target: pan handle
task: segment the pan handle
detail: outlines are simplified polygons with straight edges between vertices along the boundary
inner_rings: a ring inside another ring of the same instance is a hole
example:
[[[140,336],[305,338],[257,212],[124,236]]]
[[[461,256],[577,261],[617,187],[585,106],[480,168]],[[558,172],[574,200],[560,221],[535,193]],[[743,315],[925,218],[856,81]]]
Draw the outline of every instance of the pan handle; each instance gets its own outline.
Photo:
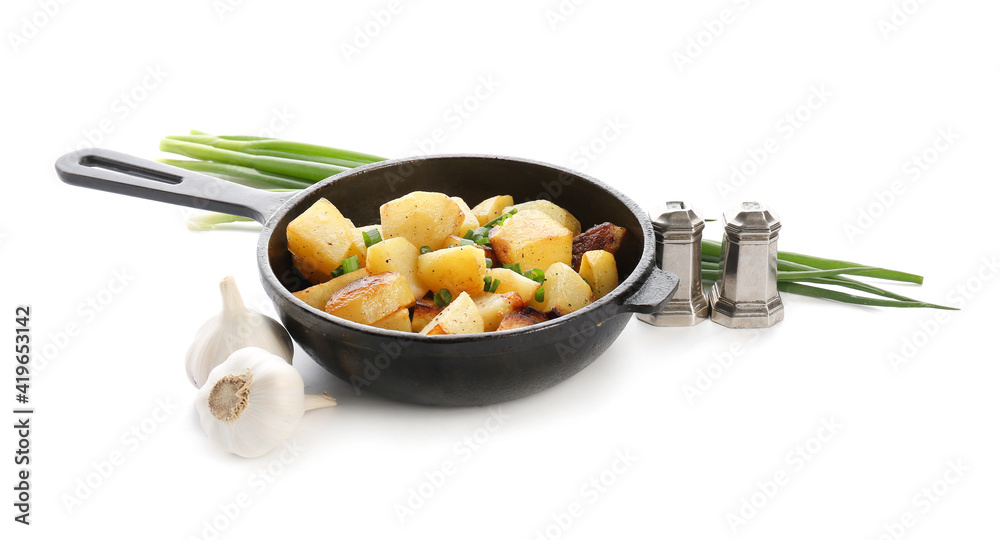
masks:
[[[623,308],[626,312],[645,314],[657,313],[672,298],[678,288],[679,278],[674,274],[654,266],[651,273],[635,292],[621,303]]]
[[[68,184],[162,202],[237,215],[263,223],[290,195],[251,188],[195,172],[105,149],[92,148],[68,153],[57,159],[55,167],[61,180]]]

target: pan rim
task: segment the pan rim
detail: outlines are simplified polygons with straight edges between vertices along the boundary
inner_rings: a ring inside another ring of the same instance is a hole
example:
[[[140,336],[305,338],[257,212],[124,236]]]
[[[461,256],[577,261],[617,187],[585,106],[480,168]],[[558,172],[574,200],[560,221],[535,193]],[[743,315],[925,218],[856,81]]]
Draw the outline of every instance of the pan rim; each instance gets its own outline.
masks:
[[[493,154],[463,153],[450,153],[390,159],[347,170],[324,179],[285,198],[267,218],[258,240],[257,259],[261,280],[279,311],[288,316],[294,316],[279,304],[274,295],[300,309],[306,314],[325,323],[381,337],[399,340],[408,340],[425,344],[450,344],[500,339],[544,331],[582,320],[591,320],[598,324],[617,315],[630,314],[623,300],[641,287],[655,265],[655,245],[652,224],[646,212],[632,199],[608,184],[581,172],[537,160]],[[342,179],[380,169],[393,167],[408,163],[452,159],[479,159],[512,162],[551,169],[594,185],[622,203],[636,216],[643,233],[643,248],[640,259],[629,276],[608,294],[585,307],[564,316],[518,329],[471,334],[430,336],[412,332],[382,329],[336,317],[315,309],[296,297],[281,282],[270,265],[269,244],[279,221],[296,205],[316,192]]]

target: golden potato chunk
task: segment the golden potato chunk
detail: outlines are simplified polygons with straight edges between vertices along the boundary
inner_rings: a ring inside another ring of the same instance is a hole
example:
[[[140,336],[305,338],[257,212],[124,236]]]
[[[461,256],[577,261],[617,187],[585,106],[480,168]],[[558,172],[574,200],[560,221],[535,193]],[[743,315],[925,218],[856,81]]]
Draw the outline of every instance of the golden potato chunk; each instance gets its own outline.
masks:
[[[456,202],[462,210],[464,216],[463,221],[455,233],[459,238],[464,237],[468,230],[473,230],[479,227],[480,225],[478,220],[466,202],[461,197],[451,197],[452,200]]]
[[[499,284],[495,294],[501,294],[512,292],[517,292],[523,301],[527,302],[534,298],[536,291],[541,285],[537,282],[509,269],[503,268],[492,268],[487,270],[486,275],[494,280],[498,280]]]
[[[477,218],[480,226],[498,217],[503,213],[503,209],[513,205],[513,198],[508,195],[498,195],[485,200],[476,205],[472,210],[473,215]]]
[[[579,275],[589,283],[596,299],[599,299],[613,290],[618,284],[618,276],[616,262],[613,254],[603,250],[595,250],[586,252],[582,255]]]
[[[372,326],[389,330],[394,330],[406,332],[411,332],[411,323],[409,315],[409,311],[406,307],[401,309],[390,315],[370,325]]]
[[[320,199],[304,212],[289,223],[286,229],[288,249],[292,253],[294,266],[312,283],[321,283],[331,280],[331,272],[339,267],[343,259],[356,255],[362,265],[364,254],[354,243],[355,234],[353,224],[343,216],[335,206],[326,199]]]
[[[493,331],[497,329],[505,316],[511,313],[519,311],[523,308],[524,304],[520,295],[516,292],[508,292],[503,294],[484,293],[474,298],[474,301],[484,322],[484,331]]]
[[[457,203],[446,195],[441,193],[416,191],[386,203],[380,207],[381,224],[384,238],[404,237],[418,249],[426,245],[433,249],[442,248],[447,237],[456,233],[466,218],[462,209]]]
[[[364,240],[363,232],[367,232],[373,229],[377,230],[380,236],[382,232],[381,225],[367,225],[369,226],[355,227],[353,231],[354,232],[352,240],[353,245],[356,251],[362,254],[359,258],[359,262],[361,266],[366,266],[367,252],[368,249]]]
[[[371,275],[367,268],[361,268],[359,270],[334,278],[329,281],[315,285],[301,291],[292,294],[309,305],[322,311],[333,293],[350,283],[357,280]]]
[[[402,275],[408,282],[415,298],[421,298],[428,290],[417,277],[416,273],[417,259],[419,255],[419,250],[403,237],[397,237],[384,240],[371,246],[368,250],[368,269],[374,274],[391,271]]]
[[[544,291],[544,298],[540,303],[532,298],[530,306],[544,313],[552,313],[558,315],[565,315],[588,305],[594,301],[594,295],[589,285],[568,265],[562,262],[553,264],[544,271],[546,279],[542,287]]]
[[[424,328],[428,323],[443,310],[431,302],[421,299],[416,301],[411,324],[411,328],[413,332],[418,332]]]
[[[603,250],[615,255],[624,241],[627,229],[606,222],[594,226],[574,238],[572,252],[573,257],[571,266],[579,271],[582,256],[585,252],[596,250]]]
[[[498,331],[515,329],[530,326],[539,322],[529,316],[519,312],[507,314],[502,320],[496,330]]]
[[[543,213],[527,212],[515,214],[506,220],[502,226],[495,226],[490,230],[489,239],[495,254],[503,264],[512,264],[519,263],[522,270],[526,271],[537,268],[544,269],[557,262],[568,264],[572,261],[572,246],[573,236],[571,231]]]
[[[454,295],[461,291],[475,293],[483,290],[484,283],[483,278],[486,274],[485,256],[483,250],[473,246],[463,246],[433,251],[417,256],[417,277],[422,285],[435,292],[446,288]]]
[[[462,292],[419,332],[426,335],[462,334],[479,333],[484,331],[484,322],[475,303],[467,292]]]
[[[326,313],[359,323],[371,325],[395,313],[401,309],[415,305],[415,298],[407,280],[400,274],[393,272],[384,272],[359,279],[348,284],[334,293],[324,307]]]
[[[508,213],[513,209],[517,209],[519,213],[526,211],[536,211],[547,215],[551,218],[571,231],[573,237],[581,233],[581,224],[570,212],[555,204],[547,200],[541,199],[517,204],[503,209],[502,213]]]

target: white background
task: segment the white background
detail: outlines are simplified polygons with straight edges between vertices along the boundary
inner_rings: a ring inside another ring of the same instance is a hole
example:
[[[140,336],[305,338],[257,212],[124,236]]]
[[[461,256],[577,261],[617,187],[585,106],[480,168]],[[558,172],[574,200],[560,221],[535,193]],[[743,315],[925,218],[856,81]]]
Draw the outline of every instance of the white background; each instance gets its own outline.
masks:
[[[401,2],[366,2],[244,1],[145,2],[68,2],[8,0],[3,8],[4,171],[0,243],[6,339],[13,340],[14,305],[32,304],[36,367],[32,387],[32,526],[12,523],[14,430],[1,429],[4,538],[53,538],[82,533],[118,538],[383,537],[570,538],[879,538],[888,528],[908,539],[995,537],[998,480],[996,313],[996,205],[1000,52],[996,2],[915,0],[652,2]],[[761,200],[782,217],[781,248],[925,274],[923,287],[888,286],[901,293],[965,308],[941,324],[934,311],[863,308],[785,295],[786,321],[763,333],[732,331],[709,322],[692,328],[658,329],[633,321],[604,357],[557,388],[498,407],[505,423],[472,451],[464,437],[486,438],[488,408],[436,409],[400,404],[354,392],[298,350],[295,359],[310,391],[330,391],[340,406],[307,414],[295,436],[299,456],[282,465],[279,452],[251,461],[215,449],[200,431],[182,361],[194,331],[220,307],[216,283],[234,274],[249,305],[271,309],[257,278],[254,231],[189,232],[181,208],[61,185],[52,170],[54,159],[71,148],[91,144],[155,159],[159,138],[193,128],[223,134],[266,134],[397,157],[423,152],[482,152],[527,157],[586,171],[648,206],[681,198],[713,218],[740,200]],[[439,470],[447,459],[457,467],[411,516],[401,520],[397,511]],[[0,397],[13,408],[13,362],[7,359]],[[728,194],[719,189],[739,166],[755,170]],[[745,498],[763,506],[733,531]],[[952,486],[941,483],[951,463],[967,468]],[[598,494],[580,487],[601,476],[611,485]],[[618,452],[636,460],[611,474]],[[123,291],[106,291],[116,274],[126,276]],[[233,520],[223,510],[249,500]],[[115,451],[122,457],[110,472],[105,463]],[[808,462],[788,455],[807,446]],[[125,434],[137,425],[144,441]],[[926,152],[926,170],[912,161]]]

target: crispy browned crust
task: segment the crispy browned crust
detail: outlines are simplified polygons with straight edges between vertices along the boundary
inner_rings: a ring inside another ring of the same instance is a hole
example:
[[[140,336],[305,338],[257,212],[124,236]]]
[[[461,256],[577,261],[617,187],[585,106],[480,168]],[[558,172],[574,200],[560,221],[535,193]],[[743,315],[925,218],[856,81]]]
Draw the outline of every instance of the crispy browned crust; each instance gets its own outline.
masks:
[[[400,277],[396,272],[384,272],[362,278],[348,284],[334,293],[328,301],[324,309],[328,313],[333,313],[338,309],[354,300],[358,296],[369,294],[372,289],[391,283]]]
[[[533,325],[539,322],[521,312],[515,312],[507,315],[503,318],[496,331],[498,331],[521,328]]]
[[[532,307],[529,306],[524,308],[519,312],[523,315],[530,318],[536,322],[543,322],[548,320],[553,317],[551,317],[547,314],[540,311]]]
[[[614,225],[608,221],[590,228],[573,239],[572,258],[572,266],[575,271],[579,271],[583,254],[588,251],[603,250],[615,255],[621,246],[627,231],[625,228]]]

